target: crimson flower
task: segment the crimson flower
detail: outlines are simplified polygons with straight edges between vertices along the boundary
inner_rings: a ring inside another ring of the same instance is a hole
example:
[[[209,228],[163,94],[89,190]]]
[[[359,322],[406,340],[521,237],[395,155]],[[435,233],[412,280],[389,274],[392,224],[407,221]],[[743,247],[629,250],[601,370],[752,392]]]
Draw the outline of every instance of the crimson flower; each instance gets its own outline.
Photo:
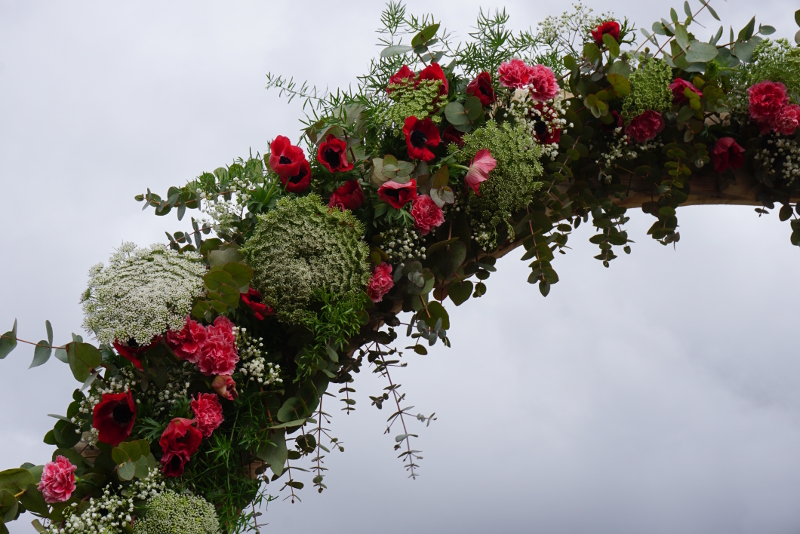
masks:
[[[367,288],[367,293],[369,297],[373,302],[377,303],[382,301],[383,296],[390,291],[394,284],[392,273],[392,266],[384,262],[375,267]]]
[[[447,95],[449,91],[449,86],[445,75],[439,64],[434,62],[421,71],[416,82],[417,87],[422,80],[436,80],[440,81],[439,89],[440,95]]]
[[[112,343],[117,352],[129,361],[140,370],[144,368],[140,357],[139,356],[146,352],[161,340],[161,336],[155,336],[148,345],[142,346],[138,346],[133,338],[124,344],[116,340]]]
[[[274,172],[283,178],[297,175],[300,171],[300,167],[302,162],[307,160],[301,148],[292,145],[290,140],[286,136],[279,135],[273,141],[270,146],[271,153],[269,159],[269,164]]]
[[[590,32],[595,41],[599,46],[603,46],[603,34],[609,34],[615,41],[619,42],[620,36],[620,25],[615,21],[607,21],[598,25],[595,29]]]
[[[728,169],[738,169],[743,165],[744,161],[743,156],[744,150],[732,137],[723,137],[716,142],[711,154],[712,159],[716,172],[721,173]]]
[[[311,185],[311,170],[309,162],[304,159],[300,163],[299,170],[295,175],[289,176],[281,176],[280,178],[287,191],[295,193],[302,193]]]
[[[386,89],[387,94],[390,94],[394,90],[393,85],[398,85],[408,83],[409,80],[414,80],[416,74],[407,65],[403,65],[398,71],[397,73],[390,77],[388,85]]]
[[[317,160],[332,173],[337,172],[344,172],[353,169],[353,163],[349,162],[347,158],[346,151],[347,147],[345,141],[337,138],[333,135],[329,134],[324,142],[320,144],[317,154]]]
[[[220,316],[215,319],[214,324],[206,328],[207,338],[201,347],[197,365],[199,371],[206,376],[225,375],[231,375],[239,359],[233,331],[233,323],[224,316]]]
[[[408,203],[417,198],[416,181],[412,178],[409,182],[402,184],[392,181],[387,181],[378,189],[377,193],[380,199],[395,208],[400,209]]]
[[[71,463],[69,459],[59,454],[54,462],[47,463],[44,467],[42,473],[41,480],[38,485],[38,489],[42,494],[46,502],[51,504],[68,501],[76,488],[75,479],[75,472],[78,467]]]
[[[183,476],[185,465],[198,449],[203,437],[202,433],[192,425],[193,421],[183,418],[175,418],[169,424],[162,434],[159,443],[162,450],[161,462],[163,475],[169,477]]]
[[[429,195],[419,195],[414,201],[410,213],[414,219],[415,223],[415,228],[423,235],[427,235],[432,229],[440,226],[444,221],[444,216],[443,211],[433,200]]]
[[[661,114],[652,110],[648,110],[633,118],[628,125],[626,131],[627,135],[634,139],[639,143],[644,143],[655,138],[660,132],[664,130],[665,124],[664,120]]]
[[[212,383],[212,387],[218,395],[228,400],[232,401],[239,396],[238,395],[235,382],[230,375],[220,375],[215,377]]]
[[[466,93],[470,95],[475,96],[480,99],[482,106],[487,106],[495,102],[496,98],[495,92],[492,84],[491,75],[487,72],[482,72],[469,83],[466,89]]]
[[[675,104],[684,104],[689,100],[686,96],[685,89],[688,89],[700,97],[702,97],[702,92],[698,89],[690,82],[680,78],[678,78],[670,84],[669,87],[673,94],[673,100]]]
[[[260,293],[253,288],[248,288],[247,292],[240,295],[243,302],[254,312],[255,316],[258,320],[264,320],[264,314],[269,312],[269,307],[261,301],[262,298]]]
[[[463,133],[454,128],[452,125],[448,125],[445,129],[442,135],[442,139],[445,144],[456,143],[459,147],[463,147],[464,143],[463,138]]]
[[[496,167],[497,161],[491,155],[489,149],[483,149],[478,151],[472,161],[468,171],[464,179],[465,185],[474,191],[476,195],[480,196],[479,185],[488,179],[488,174]]]
[[[414,116],[409,116],[404,123],[403,132],[405,136],[408,152],[410,158],[425,161],[430,161],[435,157],[428,147],[435,147],[439,145],[440,141],[440,134],[437,126],[428,118],[421,120]]]
[[[168,345],[179,359],[188,361],[192,363],[197,363],[199,357],[200,349],[207,337],[205,327],[187,316],[183,328],[180,332],[168,331],[166,337]]]
[[[789,98],[784,84],[766,80],[753,85],[747,89],[749,100],[749,114],[752,119],[757,122],[769,122],[777,116],[783,107],[789,103]]]
[[[334,191],[330,197],[328,206],[331,208],[338,207],[344,210],[355,210],[361,207],[365,201],[365,195],[358,181],[353,179],[346,182]]]
[[[101,402],[96,405],[93,410],[93,427],[98,430],[98,440],[115,447],[129,437],[135,422],[137,408],[130,391],[124,393],[112,394],[103,394]]]
[[[221,405],[216,394],[212,393],[199,393],[196,399],[192,399],[191,404],[191,408],[195,416],[195,420],[197,427],[205,438],[210,437],[214,430],[220,426],[224,422],[224,418]]]
[[[793,135],[798,127],[800,127],[800,106],[794,104],[790,104],[783,107],[770,122],[771,128],[777,133],[788,136]]]
[[[601,123],[600,126],[603,131],[608,132],[612,132],[618,128],[622,128],[624,125],[624,121],[620,113],[615,110],[611,110],[610,114],[612,118],[612,122],[608,124]]]

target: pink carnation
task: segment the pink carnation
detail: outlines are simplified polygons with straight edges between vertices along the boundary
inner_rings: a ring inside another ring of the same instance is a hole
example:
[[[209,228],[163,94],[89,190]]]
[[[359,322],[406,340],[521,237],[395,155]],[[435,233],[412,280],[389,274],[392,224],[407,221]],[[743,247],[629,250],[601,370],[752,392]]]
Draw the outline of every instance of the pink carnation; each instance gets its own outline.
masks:
[[[193,363],[197,363],[199,357],[201,346],[205,342],[207,335],[205,327],[197,322],[187,317],[183,329],[179,332],[169,331],[167,334],[167,344],[175,353],[178,358]]]
[[[236,384],[230,375],[221,375],[216,377],[215,377],[212,383],[212,387],[219,396],[231,401],[238,397],[238,393],[236,389]]]
[[[770,122],[771,126],[775,132],[784,135],[789,136],[794,134],[796,130],[800,125],[800,106],[794,104],[790,104],[783,107]]]
[[[757,122],[769,122],[775,119],[784,106],[789,103],[789,98],[785,86],[781,83],[769,81],[762,81],[752,86],[747,90],[749,98],[749,114],[752,119]]]
[[[367,288],[367,293],[370,299],[374,302],[381,302],[382,297],[390,291],[394,284],[391,265],[384,262],[375,267]]]
[[[716,172],[721,173],[728,169],[737,169],[743,166],[744,160],[743,155],[745,151],[732,137],[724,137],[717,140],[712,150],[711,155],[712,161]]]
[[[444,215],[442,210],[433,200],[429,195],[419,195],[414,201],[410,212],[415,221],[415,228],[420,231],[422,235],[427,235],[432,229],[441,225],[444,221]]]
[[[527,65],[522,61],[518,59],[513,59],[509,62],[501,64],[498,69],[499,81],[502,86],[516,89],[526,86],[530,83],[532,74],[532,68]]]
[[[631,137],[639,143],[643,143],[655,138],[657,134],[664,130],[665,124],[664,120],[661,114],[655,111],[648,110],[632,119],[628,125],[626,131],[627,135]]]
[[[191,408],[195,416],[195,420],[197,428],[206,438],[210,437],[214,430],[220,426],[224,419],[221,405],[216,394],[210,393],[199,393],[197,399],[191,400]]]
[[[201,347],[197,365],[200,372],[207,376],[222,375],[232,375],[239,359],[233,331],[233,323],[225,317],[220,316],[215,320],[214,324],[206,328],[207,338]]]
[[[77,466],[73,465],[66,457],[59,455],[56,460],[45,465],[43,471],[41,480],[38,487],[47,503],[55,503],[64,502],[68,500],[76,489],[75,478],[75,473]]]
[[[560,89],[555,76],[551,69],[543,65],[537,64],[529,69],[530,77],[529,85],[532,99],[536,101],[545,101],[554,98],[558,93]]]
[[[688,88],[692,92],[698,95],[698,97],[702,97],[702,92],[698,89],[690,82],[680,78],[678,78],[669,85],[669,89],[672,91],[673,97],[673,102],[677,104],[683,104],[689,101],[684,91]]]

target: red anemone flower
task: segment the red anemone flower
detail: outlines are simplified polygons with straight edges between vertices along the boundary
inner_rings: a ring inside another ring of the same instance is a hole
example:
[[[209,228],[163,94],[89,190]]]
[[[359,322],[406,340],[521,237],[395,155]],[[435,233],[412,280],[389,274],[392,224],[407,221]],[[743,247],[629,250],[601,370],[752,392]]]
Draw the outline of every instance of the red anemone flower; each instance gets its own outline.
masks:
[[[385,182],[377,191],[379,197],[382,201],[387,203],[396,209],[400,209],[408,203],[417,198],[416,183],[412,178],[409,182],[402,184],[392,181]]]
[[[127,346],[116,340],[112,344],[119,354],[131,362],[136,367],[141,371],[143,367],[140,356],[151,348],[161,340],[161,336],[155,336],[148,345],[142,346],[137,345],[134,339],[129,340]]]
[[[353,163],[349,162],[347,158],[346,151],[347,147],[345,141],[337,138],[333,135],[329,134],[324,142],[320,144],[317,155],[317,160],[332,173],[337,172],[344,172],[353,169]]]
[[[98,438],[101,442],[116,446],[128,438],[134,425],[137,409],[130,391],[125,393],[113,394],[103,394],[101,402],[96,405],[93,410],[93,427],[97,429],[99,433]]]
[[[254,312],[255,316],[258,320],[264,320],[264,314],[268,313],[269,307],[261,301],[262,298],[260,293],[256,290],[250,287],[246,293],[241,294],[241,300]]]
[[[416,84],[418,86],[421,80],[436,80],[440,81],[439,90],[440,95],[447,95],[449,91],[449,86],[445,75],[439,64],[434,62],[421,71],[417,79]]]
[[[439,145],[440,141],[440,134],[436,125],[428,118],[421,120],[414,116],[406,118],[403,130],[407,145],[409,157],[425,161],[431,161],[435,156],[427,147],[435,147]]]
[[[416,74],[407,65],[403,65],[396,74],[390,77],[388,85],[386,89],[387,94],[390,94],[394,90],[392,86],[407,83],[409,83],[409,80],[415,80]]]
[[[460,147],[464,146],[463,136],[463,132],[458,131],[452,125],[448,125],[445,129],[442,135],[442,139],[445,144],[456,143]]]
[[[358,181],[353,179],[346,182],[334,191],[330,197],[328,206],[331,208],[338,207],[344,210],[355,210],[361,207],[365,201],[365,195]]]
[[[311,180],[311,170],[309,162],[304,159],[300,163],[299,170],[295,175],[289,176],[280,176],[281,180],[287,191],[295,193],[301,193],[310,187]]]
[[[717,140],[711,152],[711,156],[716,172],[721,173],[728,169],[736,169],[741,168],[744,162],[743,155],[745,151],[732,137],[724,137]]]
[[[467,94],[475,96],[480,100],[482,105],[485,106],[492,104],[496,99],[495,91],[492,84],[491,75],[487,72],[481,72],[478,76],[469,83],[466,89]]]
[[[590,32],[595,41],[599,46],[603,46],[603,34],[609,34],[615,41],[619,42],[620,36],[620,25],[615,21],[607,21],[598,25],[595,29]]]
[[[307,161],[301,148],[293,145],[287,137],[279,135],[273,141],[270,146],[271,153],[269,159],[269,165],[275,173],[282,177],[288,177],[297,175],[300,171],[301,162]]]
[[[183,476],[185,465],[198,449],[203,437],[201,431],[194,427],[191,420],[183,418],[174,418],[163,433],[159,441],[163,453],[161,459],[163,475],[169,477]]]

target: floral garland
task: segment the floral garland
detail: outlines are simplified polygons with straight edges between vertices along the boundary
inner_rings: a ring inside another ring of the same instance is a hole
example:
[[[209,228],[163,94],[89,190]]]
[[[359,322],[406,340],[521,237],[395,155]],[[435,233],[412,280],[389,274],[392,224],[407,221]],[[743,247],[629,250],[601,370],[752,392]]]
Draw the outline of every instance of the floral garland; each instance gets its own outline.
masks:
[[[55,346],[49,322],[47,340],[36,343],[33,366],[44,364],[54,353],[83,385],[43,441],[56,447],[52,462],[0,471],[0,533],[25,510],[34,514],[38,532],[240,532],[258,527],[255,507],[274,498],[264,487],[279,480],[293,499],[305,483],[294,477],[311,470],[313,486],[324,491],[324,454],[345,448],[329,431],[323,396],[338,396],[346,412],[354,411],[353,378],[365,365],[386,378],[389,386],[370,400],[380,410],[386,401],[396,405],[386,431],[400,425],[396,448],[413,478],[419,467],[409,426],[413,417],[428,424],[436,418],[401,409],[402,392],[391,376],[404,354],[393,346],[402,324],[413,343],[405,349],[424,355],[438,340],[449,347],[447,301],[457,306],[485,294],[496,259],[520,245],[532,271],[528,280],[546,296],[559,279],[553,265],[556,252],[564,254],[571,230],[591,218],[600,259],[607,268],[619,247],[630,254],[626,210],[634,205],[657,218],[648,233],[663,244],[679,242],[676,208],[695,202],[750,202],[761,215],[780,204],[779,217],[791,221],[791,243],[800,246],[800,47],[764,38],[776,30],[751,23],[722,45],[722,27],[708,43],[698,40],[688,29],[701,14],[719,17],[705,0],[696,11],[655,23],[637,49],[632,26],[609,15],[595,17],[579,3],[574,12],[546,19],[536,30],[515,34],[505,29],[506,14],[482,15],[470,42],[457,46],[431,17],[407,17],[403,5],[392,3],[383,14],[382,51],[354,92],[325,94],[269,74],[269,86],[306,101],[311,110],[299,144],[282,135],[271,141],[268,155],[242,159],[168,191],[165,199],[149,191],[136,197],[162,217],[174,209],[182,221],[187,210],[200,210],[191,230],[168,233],[169,244],[140,249],[125,243],[105,266],[93,267],[83,299],[85,328],[99,341],[99,348],[76,336],[66,346]],[[8,355],[18,342],[15,326],[0,339],[0,359]]]

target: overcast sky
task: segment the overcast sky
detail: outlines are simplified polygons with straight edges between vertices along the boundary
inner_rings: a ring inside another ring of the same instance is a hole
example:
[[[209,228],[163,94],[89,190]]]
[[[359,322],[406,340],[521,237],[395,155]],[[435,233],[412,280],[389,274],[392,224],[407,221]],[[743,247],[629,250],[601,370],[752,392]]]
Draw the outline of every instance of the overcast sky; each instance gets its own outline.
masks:
[[[527,268],[517,251],[501,261],[484,298],[450,309],[452,349],[437,346],[427,357],[411,356],[409,367],[396,373],[410,404],[439,418],[427,429],[412,421],[410,431],[421,434],[414,446],[424,451],[420,479],[408,480],[383,426],[389,411],[370,407],[367,395],[376,395],[386,383],[363,371],[356,382],[357,411],[348,417],[329,405],[335,431],[347,451],[328,455],[327,492],[301,491],[302,503],[272,502],[264,533],[293,531],[515,533],[797,533],[800,529],[800,368],[798,324],[800,249],[790,246],[788,225],[744,207],[693,207],[679,210],[682,240],[675,251],[646,237],[651,218],[636,210],[630,223],[634,252],[603,269],[583,227],[569,240],[573,250],[556,264],[562,280],[545,300],[526,280]],[[163,232],[187,229],[172,215],[159,219],[132,199],[147,187],[158,193],[257,150],[279,133],[298,139],[302,110],[264,89],[268,70],[334,88],[352,83],[378,49],[373,46],[382,4],[376,1],[122,2],[0,0],[0,175],[2,179],[0,275],[0,332],[19,320],[19,337],[36,341],[45,337],[44,320],[52,321],[58,344],[81,330],[80,294],[85,288],[89,266],[106,259],[123,240],[145,245],[166,240]],[[47,461],[52,450],[40,441],[54,422],[46,413],[64,413],[75,385],[66,366],[57,361],[27,371],[33,350],[22,346],[0,364],[0,468]],[[516,28],[525,28],[567,8],[567,2],[411,1],[409,11],[433,11],[446,27],[465,37],[480,8],[506,7]],[[781,36],[793,36],[795,1],[716,1],[718,13],[738,31],[758,9],[758,21],[776,26]],[[592,0],[596,12],[611,9],[645,27],[669,13],[667,3]],[[12,525],[13,534],[33,531],[26,521]]]

